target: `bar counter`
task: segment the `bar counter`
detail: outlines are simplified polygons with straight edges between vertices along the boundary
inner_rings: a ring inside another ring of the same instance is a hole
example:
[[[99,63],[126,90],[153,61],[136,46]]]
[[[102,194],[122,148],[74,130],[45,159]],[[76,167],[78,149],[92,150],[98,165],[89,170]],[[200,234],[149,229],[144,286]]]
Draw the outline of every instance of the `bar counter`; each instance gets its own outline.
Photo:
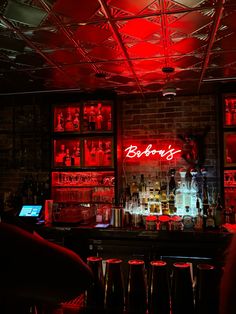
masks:
[[[160,258],[175,259],[205,260],[210,260],[216,263],[223,263],[226,249],[232,237],[232,233],[220,231],[197,231],[193,230],[175,231],[147,231],[143,229],[116,228],[110,227],[104,229],[91,226],[55,226],[44,226],[38,227],[37,231],[45,238],[49,240],[66,246],[79,254],[84,260],[88,256],[94,255],[101,256],[105,259],[113,257],[118,257],[127,260],[133,258],[141,258],[147,261]]]

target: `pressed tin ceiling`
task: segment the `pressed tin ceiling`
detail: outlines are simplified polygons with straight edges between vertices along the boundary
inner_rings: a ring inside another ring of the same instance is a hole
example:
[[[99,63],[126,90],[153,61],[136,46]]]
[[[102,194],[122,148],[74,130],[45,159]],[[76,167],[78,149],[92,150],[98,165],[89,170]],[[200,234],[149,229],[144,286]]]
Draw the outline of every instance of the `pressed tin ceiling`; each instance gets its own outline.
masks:
[[[156,0],[54,0],[0,0],[0,94],[8,93],[59,90],[73,90],[85,92],[92,92],[99,89],[112,90],[118,94],[147,93],[161,93],[164,86],[169,83],[176,87],[177,94],[188,94],[205,93],[216,90],[219,82],[236,81],[236,0]],[[175,70],[170,73],[163,73],[163,67],[170,67]]]

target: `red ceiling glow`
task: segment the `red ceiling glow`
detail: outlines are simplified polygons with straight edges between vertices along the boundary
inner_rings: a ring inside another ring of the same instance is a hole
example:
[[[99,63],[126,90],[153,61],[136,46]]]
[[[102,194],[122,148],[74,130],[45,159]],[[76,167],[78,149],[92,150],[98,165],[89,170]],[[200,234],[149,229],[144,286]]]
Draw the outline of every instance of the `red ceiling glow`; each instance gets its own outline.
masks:
[[[157,55],[163,55],[163,49],[161,46],[157,45],[147,42],[141,42],[129,48],[129,52],[132,56],[137,57],[149,57]]]
[[[121,29],[120,27],[120,32],[128,35],[131,36],[135,37],[139,39],[144,39],[149,36],[153,34],[154,32],[156,33],[157,31],[160,32],[160,26],[157,25],[144,19],[137,19],[127,22]]]

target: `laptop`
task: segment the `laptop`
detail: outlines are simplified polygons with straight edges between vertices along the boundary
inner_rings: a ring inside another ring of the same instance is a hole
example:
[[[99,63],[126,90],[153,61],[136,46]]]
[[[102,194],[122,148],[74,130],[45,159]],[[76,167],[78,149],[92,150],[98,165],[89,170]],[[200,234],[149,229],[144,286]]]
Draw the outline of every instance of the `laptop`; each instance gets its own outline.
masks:
[[[19,212],[18,217],[25,221],[25,222],[36,223],[39,221],[42,215],[43,206],[41,205],[22,205],[22,206]]]

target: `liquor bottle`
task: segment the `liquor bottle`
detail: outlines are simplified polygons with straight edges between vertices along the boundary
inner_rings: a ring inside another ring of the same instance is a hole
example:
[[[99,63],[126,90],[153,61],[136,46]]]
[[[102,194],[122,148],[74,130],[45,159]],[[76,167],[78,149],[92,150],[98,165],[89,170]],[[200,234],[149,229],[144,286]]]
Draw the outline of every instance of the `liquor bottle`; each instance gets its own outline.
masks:
[[[62,132],[64,131],[64,119],[63,114],[64,113],[61,112],[57,113],[56,125],[55,130],[55,131]]]
[[[110,110],[107,124],[107,129],[110,130],[112,129],[112,114]]]
[[[231,125],[232,121],[231,123],[231,115],[229,103],[229,102],[228,98],[226,101],[225,99],[225,125]]]
[[[63,162],[65,166],[70,166],[74,165],[74,159],[70,154],[70,153],[69,149],[66,149],[66,154],[64,158]]]
[[[74,126],[72,121],[72,117],[71,110],[68,106],[66,114],[65,127],[65,131],[72,131],[74,130]]]
[[[211,206],[210,208],[209,206],[207,216],[205,220],[205,229],[207,230],[211,230],[215,229],[215,219],[213,215],[213,211]]]
[[[146,186],[144,176],[142,173],[141,175],[139,187],[140,194],[141,192],[142,194],[146,192]]]
[[[206,170],[204,169],[201,170],[203,177],[203,215],[206,216],[207,216],[208,212],[209,205],[208,194],[207,179],[206,174]]]
[[[181,180],[179,183],[178,187],[176,190],[176,195],[175,200],[176,204],[177,212],[178,215],[182,215],[184,214],[185,204],[185,194],[187,190],[186,185],[185,179],[186,173],[186,169],[182,168],[179,171],[180,176]]]
[[[90,109],[88,117],[89,129],[91,131],[95,131],[96,127],[96,114],[94,106],[90,106]]]
[[[102,145],[102,142],[99,142],[99,146],[97,151],[96,153],[97,161],[97,165],[99,166],[103,166],[104,164],[104,153]]]
[[[169,192],[173,192],[171,191],[175,192],[176,186],[175,178],[175,174],[176,170],[174,169],[170,169],[169,173],[170,177],[169,186]]]
[[[156,199],[157,195],[161,194],[160,193],[160,182],[157,177],[157,174],[156,177],[154,184],[154,196]]]
[[[171,191],[169,195],[169,212],[171,215],[175,214],[175,196],[173,191]]]
[[[79,111],[76,107],[73,121],[74,130],[77,131],[81,130],[80,129],[80,123],[79,119],[80,119]]]
[[[104,158],[104,166],[106,166],[111,167],[112,165],[112,157],[111,142],[109,141],[105,143],[106,149],[105,147]]]
[[[232,100],[232,125],[236,125],[236,101],[235,100],[236,99]]]
[[[141,176],[139,186],[139,197],[141,209],[144,209],[145,202],[146,192],[146,185],[145,181],[144,176],[142,173]]]
[[[217,199],[217,203],[215,209],[215,225],[218,230],[223,222],[222,219],[223,212],[223,208],[221,200],[221,198],[220,194],[218,194]]]
[[[191,213],[194,217],[195,216],[199,213],[195,210],[197,209],[196,206],[198,191],[199,193],[198,188],[197,177],[198,173],[197,169],[193,168],[190,170],[191,176],[192,174],[191,185],[190,191],[191,197],[190,207],[191,209]],[[199,200],[198,201],[199,203]],[[199,205],[200,207],[200,204]]]
[[[80,166],[80,142],[76,142],[76,144],[74,148],[73,156],[74,160],[74,165],[76,166]]]
[[[138,198],[139,194],[139,190],[138,185],[136,180],[136,176],[134,174],[133,179],[133,180],[131,184],[131,197],[135,197]]]
[[[153,203],[155,199],[154,198],[154,193],[153,188],[150,188],[149,191],[149,202],[152,203]]]
[[[161,196],[161,210],[163,215],[168,215],[170,213],[169,210],[169,205],[167,200],[167,196],[165,191],[162,191]]]
[[[103,117],[100,109],[98,109],[98,112],[96,118],[96,128],[97,130],[101,130],[102,129],[102,125]]]
[[[89,129],[88,114],[87,108],[85,105],[83,113],[83,128],[84,130],[88,130]]]
[[[161,210],[161,208],[160,195],[158,194],[156,194],[154,195],[155,199],[155,213],[160,214]]]
[[[197,206],[196,204],[197,210],[197,216],[195,217],[194,228],[196,230],[202,230],[203,228],[203,218],[201,213],[201,209],[198,205],[199,204],[199,200],[197,199]]]
[[[92,144],[90,152],[89,165],[92,166],[97,166],[96,161],[97,163],[96,156],[97,150],[95,145],[93,141]]]
[[[58,152],[56,152],[56,156],[55,161],[56,165],[61,166],[59,165],[63,165],[64,158],[66,154],[66,148],[64,144],[62,144],[61,143],[60,148]]]
[[[230,207],[226,207],[224,211],[224,223],[229,224],[227,223],[231,223],[232,219],[231,216],[232,218],[232,206],[228,206]]]
[[[181,181],[179,181],[176,189],[175,196],[175,205],[177,210],[177,214],[180,215],[182,215],[183,207],[183,197]]]

